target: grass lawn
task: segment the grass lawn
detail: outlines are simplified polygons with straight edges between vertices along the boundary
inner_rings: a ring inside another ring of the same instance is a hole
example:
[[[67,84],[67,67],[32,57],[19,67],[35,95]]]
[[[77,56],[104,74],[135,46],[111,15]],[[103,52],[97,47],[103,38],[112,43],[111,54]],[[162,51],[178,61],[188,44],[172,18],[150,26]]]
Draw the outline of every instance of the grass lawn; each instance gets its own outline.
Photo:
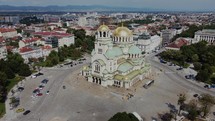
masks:
[[[3,115],[5,114],[5,103],[0,103],[0,118],[4,116]]]
[[[9,92],[12,87],[13,89],[14,85],[15,85],[20,81],[24,79],[24,77],[18,76],[14,77],[16,78],[10,79],[9,79],[8,83],[6,89],[7,87],[7,92]]]
[[[8,80],[7,87],[6,88],[8,93],[11,89],[12,88],[20,81],[24,79],[24,77],[18,76],[14,77],[16,78],[10,79]],[[1,103],[0,101],[0,119],[5,113],[5,103]]]

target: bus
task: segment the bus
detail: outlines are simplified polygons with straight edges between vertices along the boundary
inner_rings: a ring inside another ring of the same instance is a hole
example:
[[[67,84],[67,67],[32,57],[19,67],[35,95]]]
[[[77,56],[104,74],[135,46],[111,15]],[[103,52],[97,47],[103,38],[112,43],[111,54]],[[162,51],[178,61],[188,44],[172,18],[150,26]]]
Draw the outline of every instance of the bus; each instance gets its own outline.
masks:
[[[154,80],[151,80],[149,81],[145,84],[142,86],[147,89],[149,87],[153,84],[154,84]]]

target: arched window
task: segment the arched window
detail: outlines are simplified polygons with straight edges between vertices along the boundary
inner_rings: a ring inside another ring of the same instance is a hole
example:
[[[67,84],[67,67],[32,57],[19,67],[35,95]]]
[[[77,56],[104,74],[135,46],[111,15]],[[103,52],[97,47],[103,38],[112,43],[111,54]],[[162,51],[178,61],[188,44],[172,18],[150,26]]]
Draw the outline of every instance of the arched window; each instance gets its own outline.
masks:
[[[106,37],[106,32],[103,32],[103,37]]]
[[[99,36],[102,37],[102,32],[100,30],[99,34],[100,32]]]
[[[95,72],[100,72],[100,65],[96,63],[95,66]]]

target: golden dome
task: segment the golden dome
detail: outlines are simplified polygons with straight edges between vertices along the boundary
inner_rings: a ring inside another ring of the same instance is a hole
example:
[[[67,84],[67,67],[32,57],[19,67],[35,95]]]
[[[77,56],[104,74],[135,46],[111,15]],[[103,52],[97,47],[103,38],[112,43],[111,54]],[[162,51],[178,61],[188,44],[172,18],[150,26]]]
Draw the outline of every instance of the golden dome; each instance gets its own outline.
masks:
[[[113,35],[119,37],[127,37],[132,36],[132,32],[126,27],[122,27],[124,26],[120,27],[119,27],[115,30]]]
[[[109,27],[103,24],[104,25],[102,25],[96,30],[99,31],[109,31],[110,30]]]

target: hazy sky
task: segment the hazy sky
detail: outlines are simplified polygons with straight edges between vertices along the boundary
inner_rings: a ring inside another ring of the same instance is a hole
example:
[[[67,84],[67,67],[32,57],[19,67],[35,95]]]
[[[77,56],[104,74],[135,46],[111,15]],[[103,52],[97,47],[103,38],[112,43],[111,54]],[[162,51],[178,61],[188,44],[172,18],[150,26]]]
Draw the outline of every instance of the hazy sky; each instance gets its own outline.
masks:
[[[0,0],[0,5],[14,5],[18,6],[27,5],[38,6],[57,5],[96,5],[115,6],[127,7],[146,8],[152,8],[176,10],[215,10],[215,0]]]

